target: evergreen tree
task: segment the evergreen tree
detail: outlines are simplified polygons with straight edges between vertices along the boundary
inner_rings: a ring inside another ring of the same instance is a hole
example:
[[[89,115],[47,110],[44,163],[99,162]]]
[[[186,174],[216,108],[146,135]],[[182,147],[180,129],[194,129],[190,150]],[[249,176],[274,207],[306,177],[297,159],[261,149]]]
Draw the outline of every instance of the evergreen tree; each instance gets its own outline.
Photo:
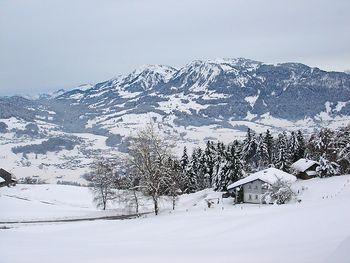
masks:
[[[222,151],[220,142],[218,142],[214,154],[214,166],[211,182],[211,187],[215,190],[213,191],[218,191],[220,187],[219,185],[219,181],[221,180],[223,163],[224,161],[224,157]]]
[[[322,156],[331,161],[336,161],[336,155],[334,141],[334,133],[331,129],[325,128],[318,133],[316,144],[316,149],[320,157]]]
[[[326,157],[326,156],[325,152],[320,158],[319,161],[319,165],[316,170],[319,177],[323,178],[324,177],[330,177],[339,174],[339,165],[334,162],[329,161]]]
[[[187,168],[184,172],[185,176],[184,177],[184,193],[192,193],[201,190],[198,184],[198,174],[200,171],[200,164],[198,156],[198,151],[194,150]]]
[[[206,165],[206,160],[205,155],[201,148],[197,148],[195,152],[197,160],[198,160],[198,167],[196,172],[196,176],[198,188],[198,190],[202,190],[211,186],[207,186],[209,185]]]
[[[305,156],[305,152],[306,148],[305,141],[304,137],[301,131],[299,130],[298,130],[296,138],[297,138],[298,147],[297,156],[297,160],[301,159],[299,158],[304,158]]]
[[[230,183],[233,183],[241,179],[242,178],[244,173],[243,168],[243,163],[241,157],[241,147],[238,141],[236,141],[231,145],[230,150],[230,165],[231,163],[230,170],[230,174],[229,179],[230,177]]]
[[[227,150],[225,146],[221,141],[217,145],[215,159],[214,172],[213,177],[212,186],[215,191],[222,191],[226,190],[227,184],[229,179],[227,178],[229,170],[228,163],[229,162],[228,158],[228,154]]]
[[[274,159],[274,140],[269,130],[267,130],[264,139],[268,155],[268,164],[272,164]]]
[[[255,135],[253,131],[249,128],[248,128],[246,137],[243,142],[243,146],[242,151],[243,158],[247,165],[248,166],[256,167],[256,156],[257,144]]]
[[[181,173],[181,180],[182,182],[180,186],[182,188],[180,188],[183,193],[189,193],[193,191],[192,187],[191,186],[191,180],[190,175],[191,177],[191,171],[192,167],[191,167],[187,153],[187,150],[186,145],[183,150],[183,154],[180,160],[179,167],[180,165]]]
[[[215,158],[215,148],[212,141],[208,141],[206,147],[204,154],[204,166],[203,168],[205,172],[206,184],[206,188],[208,188],[212,187],[213,176],[214,172]]]
[[[188,167],[189,161],[187,151],[187,147],[185,146],[183,150],[183,154],[181,158],[180,165],[181,163],[181,167],[183,171],[187,170],[187,165]]]
[[[299,147],[300,149],[298,138],[297,140],[297,135],[294,131],[290,133],[292,134],[291,135],[288,144],[289,145],[290,157],[291,162],[293,163],[300,159],[299,156]]]
[[[213,183],[213,187],[215,191],[227,191],[228,185],[242,178],[243,174],[243,165],[240,159],[239,149],[239,145],[236,140],[234,143],[226,148],[221,148],[219,155],[218,162],[216,163],[217,171],[215,175],[215,179]]]
[[[266,168],[268,166],[269,162],[269,155],[267,145],[265,141],[265,139],[262,134],[259,134],[258,138],[257,139],[257,151],[258,169]]]
[[[341,167],[341,172],[345,174],[346,173],[350,173],[350,126],[341,129],[337,132],[336,137],[337,138],[336,145],[337,159],[337,163],[339,163]]]
[[[283,133],[278,135],[277,150],[277,154],[275,162],[275,167],[278,169],[288,172],[290,167],[289,156],[287,142],[287,137],[285,132]]]

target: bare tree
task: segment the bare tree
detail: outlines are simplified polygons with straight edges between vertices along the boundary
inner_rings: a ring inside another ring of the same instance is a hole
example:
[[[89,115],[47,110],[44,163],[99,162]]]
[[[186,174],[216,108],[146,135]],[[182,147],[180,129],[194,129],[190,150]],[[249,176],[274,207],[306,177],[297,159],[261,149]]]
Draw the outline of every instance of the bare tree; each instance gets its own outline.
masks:
[[[146,195],[151,197],[154,205],[154,211],[156,215],[159,213],[159,199],[161,195],[165,194],[168,187],[169,175],[169,170],[168,161],[171,156],[171,146],[168,141],[163,138],[156,132],[153,124],[148,124],[145,128],[140,130],[135,137],[130,140],[129,153],[130,158],[128,160],[132,173],[140,179],[139,184],[139,189]]]
[[[139,194],[140,188],[139,181],[140,181],[138,177],[132,174],[128,174],[124,179],[123,189],[125,190],[123,198],[123,202],[128,206],[132,208],[134,207],[135,209],[135,214],[139,214],[140,202],[140,198]]]
[[[85,175],[85,179],[90,182],[91,189],[94,194],[94,201],[98,207],[100,207],[104,210],[106,209],[108,202],[115,199],[115,193],[114,189],[117,178],[117,174],[115,173],[113,167],[115,166],[107,160],[100,159],[93,163],[91,172],[89,174]]]
[[[171,197],[172,205],[172,209],[175,210],[175,206],[178,199],[178,197],[182,192],[181,188],[183,187],[184,180],[179,161],[169,158],[167,162],[167,166],[166,172],[167,170],[166,185],[167,185],[166,194],[167,195]]]

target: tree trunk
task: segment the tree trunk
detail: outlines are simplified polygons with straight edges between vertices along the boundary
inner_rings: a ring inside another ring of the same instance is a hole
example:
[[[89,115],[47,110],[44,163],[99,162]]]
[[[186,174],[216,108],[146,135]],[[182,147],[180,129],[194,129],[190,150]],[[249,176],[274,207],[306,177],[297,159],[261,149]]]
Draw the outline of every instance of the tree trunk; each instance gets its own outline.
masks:
[[[133,188],[133,193],[135,201],[135,206],[136,214],[140,213],[139,212],[139,207],[138,198],[136,192],[135,188],[134,190]]]
[[[155,215],[158,215],[159,210],[158,203],[158,198],[155,196],[153,196],[154,205],[154,209]]]

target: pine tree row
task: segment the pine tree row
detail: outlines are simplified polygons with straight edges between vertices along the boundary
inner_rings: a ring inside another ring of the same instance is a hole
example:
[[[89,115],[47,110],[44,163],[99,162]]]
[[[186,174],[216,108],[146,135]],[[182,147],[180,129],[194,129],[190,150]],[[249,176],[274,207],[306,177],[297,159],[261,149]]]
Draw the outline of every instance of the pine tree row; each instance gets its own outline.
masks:
[[[217,191],[226,191],[228,185],[242,178],[248,173],[264,169],[268,167],[275,167],[289,173],[291,164],[304,157],[319,161],[320,165],[319,170],[319,176],[323,177],[350,172],[350,127],[346,127],[335,131],[328,129],[324,129],[312,135],[307,140],[301,131],[292,132],[288,135],[286,132],[280,133],[277,137],[273,137],[269,130],[261,134],[257,134],[248,128],[244,141],[235,141],[227,145],[221,142],[215,143],[208,141],[206,145],[205,149],[197,148],[193,150],[190,157],[185,146],[180,162],[180,167],[183,180],[183,189],[185,193],[190,193],[210,187]]]

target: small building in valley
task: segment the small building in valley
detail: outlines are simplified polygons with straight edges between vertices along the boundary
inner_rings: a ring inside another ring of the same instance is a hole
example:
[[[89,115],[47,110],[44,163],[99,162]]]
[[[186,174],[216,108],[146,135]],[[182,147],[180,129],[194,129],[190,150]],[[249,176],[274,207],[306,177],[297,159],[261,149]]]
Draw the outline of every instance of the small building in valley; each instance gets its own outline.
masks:
[[[242,192],[242,198],[243,202],[248,203],[254,203],[258,204],[262,202],[262,196],[266,193],[268,185],[273,185],[279,180],[290,184],[295,182],[297,178],[293,175],[278,169],[274,168],[269,168],[252,174],[228,186],[228,191],[233,194],[237,196],[238,192]]]
[[[0,169],[0,187],[7,186],[11,186],[16,185],[17,180],[14,178],[12,174],[5,170],[1,168]]]
[[[315,161],[303,158],[301,159],[300,159],[291,165],[291,167],[297,177],[297,178],[304,179],[309,179],[314,177],[317,175],[316,170],[319,165],[319,163]]]

